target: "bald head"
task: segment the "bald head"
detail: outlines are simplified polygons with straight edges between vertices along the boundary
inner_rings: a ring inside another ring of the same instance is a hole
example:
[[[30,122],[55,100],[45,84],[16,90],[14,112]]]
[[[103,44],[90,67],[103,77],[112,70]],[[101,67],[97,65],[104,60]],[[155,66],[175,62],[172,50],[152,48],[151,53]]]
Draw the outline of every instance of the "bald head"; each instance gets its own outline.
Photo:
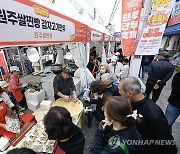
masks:
[[[137,94],[141,93],[141,84],[138,79],[137,79],[134,77],[128,77],[120,81],[119,88],[120,88],[126,93],[129,91],[134,92],[132,93]]]

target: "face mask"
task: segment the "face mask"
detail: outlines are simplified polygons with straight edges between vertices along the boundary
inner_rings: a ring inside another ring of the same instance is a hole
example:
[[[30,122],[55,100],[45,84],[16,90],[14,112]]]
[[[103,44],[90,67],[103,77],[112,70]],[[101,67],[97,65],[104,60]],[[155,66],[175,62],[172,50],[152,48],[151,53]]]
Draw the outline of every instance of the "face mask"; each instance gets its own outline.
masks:
[[[112,64],[113,66],[117,64],[116,63],[115,61],[112,61]]]
[[[94,96],[94,98],[96,101],[99,97],[98,96]]]

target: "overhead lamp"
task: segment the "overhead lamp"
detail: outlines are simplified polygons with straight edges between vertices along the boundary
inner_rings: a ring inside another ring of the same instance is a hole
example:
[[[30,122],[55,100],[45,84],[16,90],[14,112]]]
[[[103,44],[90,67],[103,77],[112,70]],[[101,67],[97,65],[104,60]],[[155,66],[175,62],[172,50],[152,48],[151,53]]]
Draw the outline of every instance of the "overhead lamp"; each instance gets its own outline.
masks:
[[[38,62],[38,61],[40,58],[39,54],[36,48],[34,48],[30,47],[29,49],[28,47],[27,54],[27,55],[30,61],[33,62]]]

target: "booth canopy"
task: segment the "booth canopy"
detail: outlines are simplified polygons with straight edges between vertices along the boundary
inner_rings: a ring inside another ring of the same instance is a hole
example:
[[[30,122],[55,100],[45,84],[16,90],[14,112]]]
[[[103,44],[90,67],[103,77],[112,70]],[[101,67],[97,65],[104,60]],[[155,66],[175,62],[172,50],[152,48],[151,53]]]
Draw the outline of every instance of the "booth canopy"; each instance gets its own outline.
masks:
[[[101,26],[92,20],[88,19],[86,15],[80,15],[74,8],[71,3],[67,0],[57,0],[52,3],[47,0],[25,0],[27,1],[21,0],[8,0],[4,1],[0,1],[0,35],[1,33],[0,42],[0,46],[11,46],[43,44],[58,44],[62,42],[82,42],[105,41],[109,41],[111,37],[107,32],[104,27]]]

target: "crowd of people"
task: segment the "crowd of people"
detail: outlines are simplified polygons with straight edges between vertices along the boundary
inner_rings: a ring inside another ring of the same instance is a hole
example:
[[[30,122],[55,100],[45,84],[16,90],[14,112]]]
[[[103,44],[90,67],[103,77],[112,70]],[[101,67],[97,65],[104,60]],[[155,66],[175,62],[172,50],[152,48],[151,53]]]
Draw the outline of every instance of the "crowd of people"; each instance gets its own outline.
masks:
[[[145,73],[148,72],[148,78],[146,84],[146,90],[142,88],[143,84],[139,78],[132,77],[128,77],[129,71],[129,60],[125,57],[121,58],[121,63],[116,55],[112,56],[110,64],[102,64],[100,58],[98,58],[95,47],[93,47],[90,52],[90,59],[88,67],[95,79],[89,86],[90,94],[82,99],[85,110],[85,114],[88,120],[88,127],[91,128],[92,119],[95,118],[97,122],[97,130],[94,139],[93,145],[89,150],[94,154],[176,154],[177,150],[176,143],[172,135],[172,125],[180,114],[180,106],[179,102],[180,96],[180,72],[175,74],[172,81],[172,89],[171,94],[168,100],[169,103],[166,110],[165,114],[156,103],[166,83],[172,76],[174,72],[174,66],[168,61],[169,55],[166,51],[162,51],[157,55],[157,59],[153,61],[152,57],[144,57],[142,63],[142,78],[144,78]],[[83,154],[86,139],[81,129],[73,124],[69,111],[62,107],[52,107],[44,118],[45,129],[49,139],[56,140],[54,151],[55,154],[59,154],[62,150],[67,154]],[[62,73],[56,76],[53,83],[55,99],[61,98],[68,103],[72,97],[75,102],[77,99],[75,86],[72,77],[71,70],[68,68],[64,68]],[[20,110],[22,110],[21,103],[23,104],[23,96],[20,92],[20,88],[21,84],[18,78],[18,70],[14,68],[9,82],[8,96],[10,96],[10,100],[8,99],[4,100],[4,103],[8,104],[11,108],[16,107]],[[0,97],[7,94],[0,88]],[[33,154],[33,151],[29,150],[21,154]],[[18,153],[18,151],[25,151],[29,149],[13,149]],[[0,123],[0,127],[5,128],[4,124]],[[149,98],[152,91],[152,99]],[[13,150],[8,153],[13,154]],[[16,103],[11,100],[15,99]],[[93,104],[95,104],[95,109]]]

